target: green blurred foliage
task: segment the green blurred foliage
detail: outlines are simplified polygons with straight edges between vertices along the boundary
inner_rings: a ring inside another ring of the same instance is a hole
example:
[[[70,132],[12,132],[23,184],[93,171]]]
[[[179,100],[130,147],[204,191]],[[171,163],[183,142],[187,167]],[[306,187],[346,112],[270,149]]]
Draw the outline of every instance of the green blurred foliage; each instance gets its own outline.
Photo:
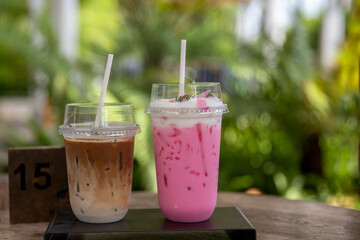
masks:
[[[150,117],[144,113],[145,106],[149,103],[152,83],[177,81],[177,74],[180,39],[187,39],[187,65],[196,69],[199,75],[206,71],[216,81],[222,81],[224,103],[228,104],[230,113],[224,115],[223,121],[219,184],[219,189],[223,191],[244,191],[255,188],[265,193],[281,195],[293,199],[313,199],[360,209],[358,194],[360,190],[358,158],[359,110],[360,97],[358,93],[359,31],[358,27],[360,2],[355,0],[347,26],[347,38],[339,58],[339,65],[329,73],[323,75],[318,66],[317,57],[321,16],[314,19],[306,19],[298,12],[283,47],[276,46],[263,33],[256,42],[246,43],[237,39],[234,30],[236,11],[233,3],[222,4],[217,1],[149,1],[141,0],[111,1],[81,0],[79,10],[80,30],[79,57],[71,62],[62,57],[58,51],[56,38],[49,20],[49,11],[45,11],[37,20],[37,26],[43,37],[43,44],[35,47],[32,41],[32,30],[28,23],[27,5],[22,1],[1,1],[0,9],[0,95],[26,94],[29,90],[43,86],[33,77],[39,72],[45,76],[47,89],[55,118],[54,129],[46,130],[34,121],[29,121],[29,127],[36,137],[30,142],[19,137],[18,130],[9,127],[0,139],[2,147],[34,145],[49,145],[62,143],[61,137],[56,136],[56,128],[62,121],[65,104],[71,102],[97,102],[107,52],[115,54],[106,101],[111,102],[126,102],[134,105],[136,122],[141,126],[142,133],[136,136],[134,178],[133,189],[156,190],[153,147]],[[307,162],[318,161],[321,171],[311,172]]]
[[[0,84],[0,95],[6,94],[10,95],[19,94],[26,94],[30,85],[27,74],[27,61],[24,57],[28,51],[29,42],[29,37],[26,25],[26,8],[24,8],[24,4],[19,4],[19,1],[2,1],[0,4],[0,72],[1,79]],[[15,29],[12,25],[16,26]]]

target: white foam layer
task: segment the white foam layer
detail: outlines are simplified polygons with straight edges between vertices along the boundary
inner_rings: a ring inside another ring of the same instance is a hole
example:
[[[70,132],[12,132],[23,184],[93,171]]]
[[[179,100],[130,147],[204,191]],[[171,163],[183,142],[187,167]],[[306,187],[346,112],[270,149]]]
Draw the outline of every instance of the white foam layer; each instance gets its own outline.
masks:
[[[150,103],[150,109],[147,109],[150,114],[152,118],[152,122],[153,126],[162,128],[163,127],[167,127],[171,125],[175,125],[180,128],[185,127],[191,127],[198,123],[212,125],[216,125],[221,124],[222,111],[218,112],[208,111],[208,109],[227,106],[223,104],[221,99],[214,97],[210,97],[206,98],[202,97],[198,97],[196,98],[191,98],[188,100],[180,102],[175,102],[175,99],[159,99]]]
[[[183,128],[192,127],[197,124],[200,123],[202,124],[211,126],[212,125],[220,125],[221,127],[222,114],[216,113],[218,114],[196,115],[191,117],[188,115],[185,116],[168,114],[155,114],[151,115],[152,117],[152,125],[158,128],[162,128],[171,126],[175,126],[179,128]]]
[[[221,99],[213,97],[209,97],[207,98],[191,98],[188,100],[180,102],[175,102],[175,99],[159,99],[151,102],[150,105],[152,107],[176,108],[199,108],[200,101],[204,101],[208,107],[219,107],[224,105]]]

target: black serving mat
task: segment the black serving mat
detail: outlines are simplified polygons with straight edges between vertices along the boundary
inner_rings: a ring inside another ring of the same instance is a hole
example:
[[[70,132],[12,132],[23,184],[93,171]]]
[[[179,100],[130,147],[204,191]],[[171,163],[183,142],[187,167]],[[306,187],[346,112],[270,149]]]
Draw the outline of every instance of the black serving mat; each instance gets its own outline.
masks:
[[[256,230],[237,207],[225,207],[223,208],[216,208],[210,219],[206,221],[195,223],[178,223],[167,220],[159,209],[130,209],[124,219],[118,222],[105,224],[90,224],[79,221],[74,215],[71,210],[65,210],[56,213],[44,235],[44,240],[78,240],[83,239],[89,240],[102,239],[106,240],[125,239],[238,239],[251,240],[256,239]]]

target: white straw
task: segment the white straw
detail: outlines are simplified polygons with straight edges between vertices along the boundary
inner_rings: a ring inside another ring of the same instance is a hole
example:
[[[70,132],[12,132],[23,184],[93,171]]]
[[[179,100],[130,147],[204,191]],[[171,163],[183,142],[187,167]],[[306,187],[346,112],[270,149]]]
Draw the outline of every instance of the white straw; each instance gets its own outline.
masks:
[[[99,100],[99,104],[97,110],[97,112],[94,125],[95,128],[99,128],[100,126],[101,117],[102,113],[102,108],[104,104],[105,97],[108,83],[113,59],[113,54],[108,54],[108,57],[105,72],[102,87],[100,96]]]
[[[185,75],[185,69],[186,51],[186,40],[181,40],[181,46],[180,63],[180,71],[179,88],[179,96],[183,96],[184,94]]]

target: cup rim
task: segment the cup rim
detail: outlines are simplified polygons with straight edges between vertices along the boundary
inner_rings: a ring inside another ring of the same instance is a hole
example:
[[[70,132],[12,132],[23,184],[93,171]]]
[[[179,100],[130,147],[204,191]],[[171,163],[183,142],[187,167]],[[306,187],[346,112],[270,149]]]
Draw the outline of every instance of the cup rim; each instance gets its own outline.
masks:
[[[114,137],[133,136],[141,132],[140,127],[140,126],[134,123],[122,123],[123,127],[109,127],[103,128],[105,127],[95,128],[80,128],[61,125],[58,128],[58,133],[59,135],[63,135],[65,137],[74,137],[78,136],[85,137],[93,137],[97,136],[106,137]]]
[[[170,107],[164,107],[156,106],[156,107],[149,105],[145,108],[145,113],[152,114],[165,114],[163,113],[170,114],[208,114],[221,113],[221,114],[230,112],[228,110],[227,104],[223,104],[223,105],[212,107],[205,108],[187,107],[178,108]]]
[[[97,103],[69,103],[65,105],[67,106],[65,107],[70,106],[74,106],[91,107],[97,107],[100,105]],[[105,103],[101,106],[120,106],[129,107],[133,107],[133,105],[132,104],[124,103]]]
[[[186,82],[184,83],[185,87],[187,85],[220,85],[220,83],[218,82],[194,82],[196,83],[192,82]],[[151,85],[157,85],[174,86],[179,86],[179,83],[175,83],[176,82],[172,83],[154,83]]]

